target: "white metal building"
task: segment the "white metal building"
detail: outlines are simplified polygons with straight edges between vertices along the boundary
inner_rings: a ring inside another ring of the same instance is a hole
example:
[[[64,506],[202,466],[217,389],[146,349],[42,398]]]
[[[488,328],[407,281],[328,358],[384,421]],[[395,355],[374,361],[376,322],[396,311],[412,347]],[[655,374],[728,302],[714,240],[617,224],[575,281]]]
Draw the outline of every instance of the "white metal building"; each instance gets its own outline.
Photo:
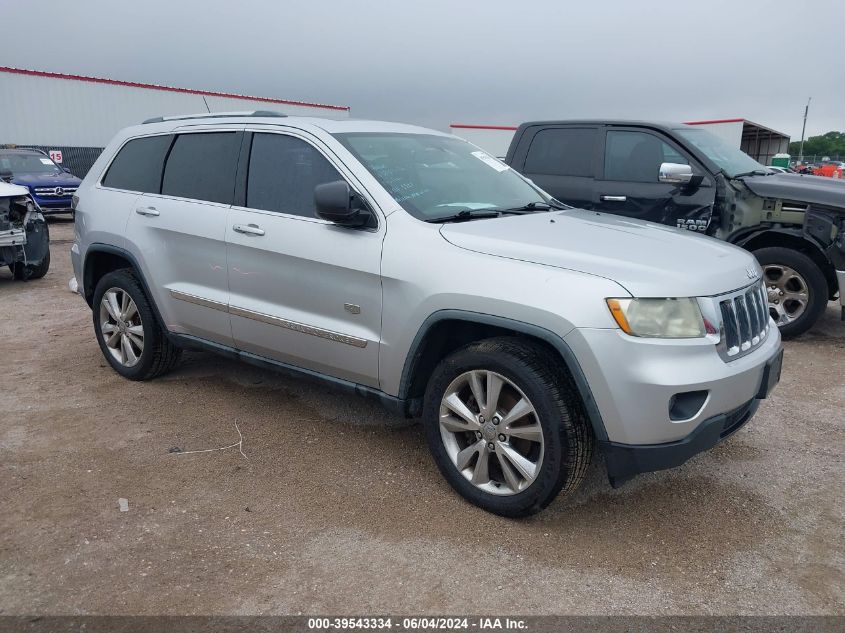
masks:
[[[685,122],[690,125],[704,126],[712,133],[722,138],[743,151],[763,165],[771,165],[771,159],[778,153],[788,153],[790,137],[786,134],[742,118],[698,121]]]
[[[0,66],[0,145],[16,145],[61,150],[65,165],[78,175],[83,176],[103,147],[118,130],[152,117],[205,112],[271,110],[291,115],[348,118],[349,107],[266,97],[260,97],[147,84],[100,78],[13,68]]]

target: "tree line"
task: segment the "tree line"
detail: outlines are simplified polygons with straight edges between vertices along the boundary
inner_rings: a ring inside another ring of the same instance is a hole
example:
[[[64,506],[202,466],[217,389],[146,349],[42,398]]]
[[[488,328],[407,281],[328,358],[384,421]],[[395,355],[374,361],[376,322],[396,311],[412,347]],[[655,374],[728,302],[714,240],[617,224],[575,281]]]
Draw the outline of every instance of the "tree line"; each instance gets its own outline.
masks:
[[[831,131],[822,135],[808,137],[804,143],[803,154],[806,156],[810,155],[841,156],[845,155],[845,132]],[[800,151],[800,141],[796,141],[789,144],[789,152],[792,156],[797,157]]]

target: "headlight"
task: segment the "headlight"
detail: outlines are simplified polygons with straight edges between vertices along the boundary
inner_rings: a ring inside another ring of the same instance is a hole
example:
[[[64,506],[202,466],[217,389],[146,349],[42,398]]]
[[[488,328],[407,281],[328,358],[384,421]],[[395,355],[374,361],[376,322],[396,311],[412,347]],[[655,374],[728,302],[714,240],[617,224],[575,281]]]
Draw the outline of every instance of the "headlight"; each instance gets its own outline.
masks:
[[[693,298],[668,298],[664,299],[642,298],[626,298],[616,299],[612,298],[605,300],[616,322],[623,331],[632,336],[659,338],[694,338],[703,337],[708,333],[697,301]]]

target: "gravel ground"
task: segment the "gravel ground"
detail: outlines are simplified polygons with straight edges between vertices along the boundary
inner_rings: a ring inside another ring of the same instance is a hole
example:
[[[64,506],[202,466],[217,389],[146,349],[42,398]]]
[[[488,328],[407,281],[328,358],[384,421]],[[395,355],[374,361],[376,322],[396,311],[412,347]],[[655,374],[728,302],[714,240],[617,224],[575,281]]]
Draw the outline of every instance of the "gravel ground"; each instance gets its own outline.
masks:
[[[816,330],[787,345],[782,383],[753,421],[726,443],[674,470],[642,476],[613,491],[596,464],[582,490],[529,520],[513,521],[489,515],[461,501],[440,477],[427,453],[421,429],[361,399],[204,354],[190,353],[174,373],[146,384],[124,381],[105,364],[95,341],[88,307],[67,289],[72,223],[53,220],[53,266],[44,280],[15,283],[5,269],[0,275],[0,353],[4,376],[0,400],[0,614],[294,614],[298,613],[641,614],[845,614],[844,484],[845,326],[832,302]],[[168,449],[199,450],[238,442],[236,423],[243,435],[242,448],[180,456]],[[128,512],[119,511],[118,498],[128,499]]]

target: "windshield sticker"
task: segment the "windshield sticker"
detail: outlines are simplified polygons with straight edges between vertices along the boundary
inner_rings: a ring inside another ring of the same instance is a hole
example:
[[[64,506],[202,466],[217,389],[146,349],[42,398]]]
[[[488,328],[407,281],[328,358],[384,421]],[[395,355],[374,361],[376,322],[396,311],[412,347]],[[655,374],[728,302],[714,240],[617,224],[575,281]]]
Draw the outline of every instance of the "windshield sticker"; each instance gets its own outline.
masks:
[[[53,165],[53,161],[48,158],[41,158],[40,160],[42,164],[47,165]]]
[[[497,171],[502,172],[507,170],[510,168],[508,166],[502,163],[483,151],[475,151],[471,154],[483,162]]]

